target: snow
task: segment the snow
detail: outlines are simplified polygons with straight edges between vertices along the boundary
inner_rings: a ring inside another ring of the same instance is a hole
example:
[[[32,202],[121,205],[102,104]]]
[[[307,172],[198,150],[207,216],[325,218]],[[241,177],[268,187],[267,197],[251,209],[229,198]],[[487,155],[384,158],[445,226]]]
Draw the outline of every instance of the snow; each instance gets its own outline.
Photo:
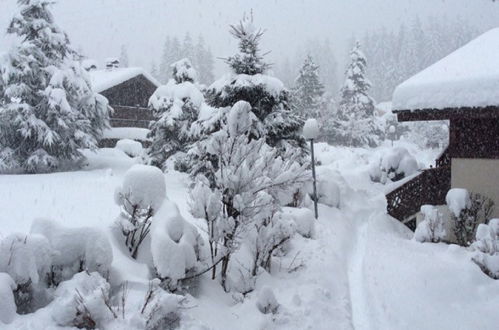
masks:
[[[469,192],[465,189],[459,188],[454,188],[449,190],[446,196],[446,203],[450,210],[451,210],[455,217],[459,216],[462,210],[470,206],[471,201],[470,200]]]
[[[264,287],[260,290],[256,304],[259,311],[263,313],[264,314],[272,313],[273,314],[277,313],[279,307],[279,303],[278,303],[272,290],[270,287]]]
[[[149,74],[141,68],[137,67],[133,67],[129,68],[116,68],[104,70],[93,70],[89,72],[89,74],[93,90],[97,93],[100,93],[115,86],[116,86],[133,78],[141,75],[143,76],[156,86],[160,86],[159,82]]]
[[[131,157],[139,157],[144,155],[144,150],[141,143],[137,141],[129,139],[122,139],[118,141],[117,142],[115,148],[116,148],[122,151]]]
[[[262,74],[249,75],[243,74],[227,74],[209,86],[208,90],[214,90],[222,93],[222,97],[225,95],[224,88],[229,85],[231,85],[231,88],[252,88],[255,86],[260,86],[266,90],[269,94],[277,98],[278,98],[281,93],[286,90],[284,84],[277,78],[270,76]]]
[[[393,97],[393,109],[400,110],[437,109],[467,107],[476,107],[495,106],[499,105],[499,59],[496,55],[499,51],[499,28],[495,28],[478,37],[436,63],[402,83],[395,90]]]
[[[297,232],[304,237],[309,238],[314,237],[315,233],[315,217],[313,211],[307,208],[297,208],[285,207],[282,211],[284,215],[290,217],[294,221]]]
[[[116,189],[115,195],[115,199],[118,205],[122,205],[121,201],[123,198],[127,198],[131,205],[138,205],[141,209],[146,209],[150,207],[154,210],[158,210],[166,198],[166,186],[164,180],[163,173],[156,167],[137,164],[130,168],[125,175],[122,186]]]
[[[303,129],[303,137],[308,140],[316,139],[319,135],[319,127],[318,123],[316,119],[307,119],[305,122]]]
[[[178,84],[172,79],[165,85],[159,86],[150,98],[149,101],[150,106],[157,110],[166,108],[173,100],[173,102],[177,101],[179,108],[170,110],[171,111],[181,113],[182,109],[181,108],[183,104],[182,100],[187,99],[187,98],[193,103],[194,107],[199,109],[204,101],[204,97],[197,86],[193,83],[188,81]]]
[[[107,129],[103,133],[103,138],[112,139],[127,139],[145,141],[149,140],[147,136],[150,130],[145,128],[129,127],[112,127]]]
[[[14,299],[13,291],[17,286],[9,275],[10,274],[0,272],[0,325],[4,324],[8,324],[12,322],[16,315],[16,307]]]
[[[224,293],[218,282],[211,280],[209,274],[201,278],[196,294],[181,296],[185,303],[180,329],[191,329],[337,329],[496,329],[498,323],[499,283],[486,276],[470,259],[473,253],[461,247],[444,244],[421,244],[412,240],[412,233],[397,221],[386,215],[385,185],[371,182],[368,171],[370,163],[390,147],[383,146],[374,150],[334,147],[319,143],[317,147],[318,173],[338,172],[342,180],[337,180],[341,196],[340,209],[319,204],[319,220],[314,220],[315,234],[311,240],[297,234],[290,242],[286,255],[276,258],[271,273],[259,274],[254,290],[243,297]],[[135,165],[135,161],[116,149],[103,149],[88,154],[88,164],[82,171],[37,175],[0,175],[1,239],[15,232],[27,233],[34,218],[42,217],[59,219],[68,228],[91,227],[107,232],[120,208],[113,203],[113,189],[124,181],[126,171]],[[150,275],[147,266],[134,262],[120,251],[115,242],[111,241],[113,253],[112,272],[110,278],[111,292],[119,292],[122,281],[129,281],[127,319],[113,321],[103,329],[141,329],[133,311],[141,306],[148,288]],[[187,175],[172,171],[156,177],[169,188],[162,206],[176,204],[184,225],[195,225],[203,236],[206,228],[204,223],[190,214],[187,199],[190,181]],[[7,329],[57,329],[52,317],[56,310],[54,303],[34,313],[15,316]],[[256,303],[267,295],[264,288],[270,288],[279,306],[276,314],[261,314]],[[61,297],[70,297],[72,289],[88,284],[87,297],[98,305],[98,296],[92,294],[100,281],[75,281]],[[437,152],[404,144],[418,161],[428,165]],[[179,296],[161,296],[171,302],[165,305],[175,309]],[[171,235],[178,238],[180,226],[174,225]],[[171,236],[167,228],[157,223],[163,234]],[[61,308],[61,314],[73,305],[72,301]],[[166,207],[163,214],[175,213],[174,208]]]

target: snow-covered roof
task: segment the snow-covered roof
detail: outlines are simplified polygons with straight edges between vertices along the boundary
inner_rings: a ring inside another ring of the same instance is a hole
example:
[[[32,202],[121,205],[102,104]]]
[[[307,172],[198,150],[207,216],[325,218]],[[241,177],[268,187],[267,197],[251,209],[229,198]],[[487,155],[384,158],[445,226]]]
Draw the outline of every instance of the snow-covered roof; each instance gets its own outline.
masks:
[[[139,67],[132,67],[130,68],[116,68],[108,70],[94,70],[89,72],[91,80],[92,86],[95,92],[99,93],[120,84],[137,76],[142,75],[158,87],[160,85],[158,81],[149,74]]]
[[[396,88],[393,97],[393,110],[402,110],[435,109],[470,107],[474,108],[499,105],[499,28],[495,28],[483,34],[436,63],[405,81]]]

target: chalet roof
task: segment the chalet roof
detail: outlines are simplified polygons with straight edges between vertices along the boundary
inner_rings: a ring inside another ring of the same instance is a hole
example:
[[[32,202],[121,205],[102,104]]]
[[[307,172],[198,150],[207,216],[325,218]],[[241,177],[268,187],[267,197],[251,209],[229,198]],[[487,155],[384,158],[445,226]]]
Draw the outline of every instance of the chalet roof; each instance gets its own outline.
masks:
[[[437,110],[450,111],[460,108],[467,111],[481,111],[485,108],[497,110],[499,105],[499,28],[495,28],[483,34],[436,63],[405,81],[396,88],[393,97],[393,108],[395,112],[407,110],[424,110],[433,112]]]
[[[149,74],[139,67],[133,67],[131,68],[117,68],[105,70],[94,70],[89,72],[91,80],[92,85],[95,92],[100,93],[106,90],[118,85],[135,77],[142,75],[152,83],[158,87],[161,86],[159,82]]]

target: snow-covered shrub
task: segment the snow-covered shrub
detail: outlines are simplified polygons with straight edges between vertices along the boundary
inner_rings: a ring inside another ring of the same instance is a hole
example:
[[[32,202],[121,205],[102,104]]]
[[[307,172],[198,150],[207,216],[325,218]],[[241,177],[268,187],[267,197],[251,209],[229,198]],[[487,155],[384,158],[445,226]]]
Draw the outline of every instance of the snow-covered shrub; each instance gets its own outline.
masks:
[[[141,143],[137,141],[129,139],[122,139],[118,141],[117,142],[115,148],[120,150],[122,151],[130,157],[138,157],[143,156],[144,152],[144,150]]]
[[[4,324],[8,324],[12,322],[16,315],[16,305],[13,292],[16,289],[17,285],[9,275],[10,274],[0,272],[0,325]]]
[[[116,317],[114,312],[110,306],[109,301],[110,285],[99,273],[95,272],[91,273],[85,272],[75,274],[70,280],[62,282],[57,288],[54,293],[54,300],[51,304],[51,308],[55,311],[52,316],[59,326],[70,326],[88,329],[102,328],[107,323]]]
[[[264,314],[268,314],[270,313],[274,314],[278,312],[280,306],[271,288],[269,287],[263,287],[259,292],[257,300],[256,305],[259,311]]]
[[[285,216],[290,218],[294,221],[296,230],[298,233],[304,237],[309,238],[313,237],[315,234],[315,219],[313,211],[307,208],[297,208],[285,207],[282,211]]]
[[[488,224],[479,224],[476,232],[475,241],[471,244],[471,248],[475,250],[475,254],[472,259],[482,270],[486,274],[492,278],[499,279],[499,238],[497,230],[499,223],[499,219],[491,219]]]
[[[151,251],[153,262],[157,275],[170,290],[174,290],[177,286],[177,281],[194,272],[196,268],[199,257],[200,247],[202,244],[202,240],[196,228],[185,220],[180,213],[177,205],[172,202],[166,201],[154,217],[154,219],[151,229]]]
[[[51,249],[55,252],[52,260],[49,279],[49,284],[57,285],[62,281],[69,279],[75,274],[82,271],[99,272],[104,278],[108,276],[113,258],[112,248],[105,233],[97,229],[88,227],[74,228],[67,228],[54,221],[46,219],[36,219],[31,226],[31,233],[41,235],[48,240]]]
[[[380,160],[373,163],[371,165],[369,173],[372,181],[377,182],[385,183],[387,178],[393,181],[397,181],[412,174],[417,172],[420,169],[417,161],[413,155],[411,155],[407,149],[402,147],[397,147],[390,149],[382,155]]]
[[[430,242],[437,243],[444,239],[446,235],[444,220],[442,215],[436,207],[431,205],[424,205],[420,208],[424,218],[418,225],[415,231],[414,235],[414,239],[419,242]]]
[[[193,211],[197,216],[202,216],[213,230],[209,233],[210,239],[218,243],[216,251],[212,251],[212,258],[222,260],[221,283],[227,291],[226,279],[231,254],[239,248],[247,232],[253,229],[268,231],[267,224],[277,225],[278,218],[273,218],[274,214],[280,209],[281,205],[286,205],[291,201],[293,192],[309,178],[304,166],[300,166],[295,160],[301,156],[299,150],[294,154],[290,154],[285,159],[278,157],[278,151],[266,144],[264,138],[252,139],[253,125],[257,122],[249,104],[242,101],[235,104],[229,112],[226,122],[219,131],[211,135],[206,141],[206,153],[217,159],[218,164],[211,174],[212,181],[199,175],[196,181],[196,186],[191,192],[191,203]],[[201,206],[196,205],[197,201],[203,201]],[[203,214],[205,210],[209,212]]]
[[[446,203],[450,210],[453,223],[453,230],[456,237],[457,243],[463,246],[468,246],[473,240],[478,224],[483,223],[489,218],[494,206],[493,201],[489,198],[476,193],[470,192],[465,189],[459,188],[454,188],[449,190],[446,196]]]
[[[126,172],[122,186],[116,189],[115,194],[115,203],[120,206],[121,212],[116,222],[122,233],[125,239],[125,244],[133,258],[137,257],[140,246],[149,233],[153,217],[166,199],[166,186],[163,173],[157,167],[142,165],[135,165]]]
[[[16,284],[15,295],[15,301],[18,313],[23,314],[31,312],[46,304],[47,300],[45,289],[50,282],[50,277],[51,269],[55,252],[51,247],[48,240],[44,237],[40,235],[11,234],[3,239],[0,243],[0,271],[9,274]]]

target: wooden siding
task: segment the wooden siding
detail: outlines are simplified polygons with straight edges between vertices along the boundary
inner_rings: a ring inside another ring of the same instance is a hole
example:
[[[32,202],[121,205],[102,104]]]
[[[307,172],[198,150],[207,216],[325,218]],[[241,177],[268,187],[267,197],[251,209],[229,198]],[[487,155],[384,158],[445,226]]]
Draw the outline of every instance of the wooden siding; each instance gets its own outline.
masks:
[[[469,119],[474,118],[494,118],[499,119],[499,106],[487,106],[489,107],[477,108],[457,108],[435,109],[407,110],[395,110],[393,111],[397,116],[398,121],[402,122],[407,121],[421,121],[444,120],[449,120],[467,118]]]
[[[134,107],[147,108],[149,99],[156,89],[158,87],[142,75],[140,75],[119,84],[100,93],[107,98],[111,107],[122,106]]]
[[[499,159],[499,118],[476,119],[472,118],[460,118],[450,120],[449,143],[449,158],[472,158]]]

